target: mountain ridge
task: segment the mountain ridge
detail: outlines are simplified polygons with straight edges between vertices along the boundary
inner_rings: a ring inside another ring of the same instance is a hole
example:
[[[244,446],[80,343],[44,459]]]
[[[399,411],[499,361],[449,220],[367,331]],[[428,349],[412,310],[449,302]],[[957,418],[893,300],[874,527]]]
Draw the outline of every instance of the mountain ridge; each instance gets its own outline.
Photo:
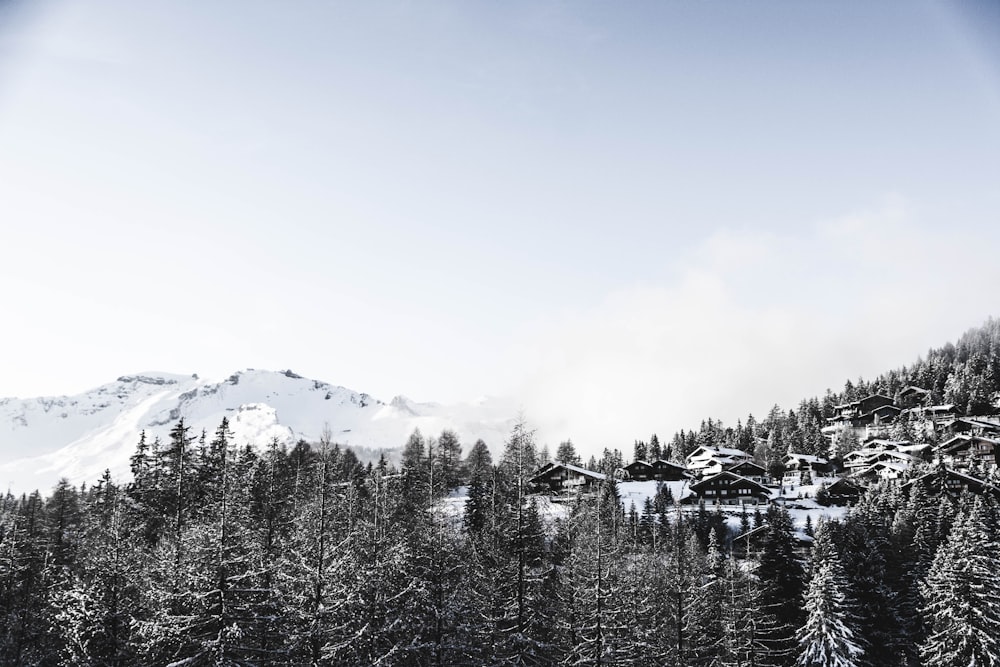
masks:
[[[272,371],[247,368],[216,382],[193,375],[147,372],[121,375],[114,381],[75,395],[0,399],[0,445],[4,454],[0,469],[0,484],[17,493],[37,489],[45,492],[63,476],[74,484],[95,482],[107,467],[117,479],[129,477],[129,459],[142,430],[148,437],[165,439],[170,428],[182,417],[195,433],[213,431],[226,416],[238,440],[261,447],[275,438],[288,445],[300,439],[315,443],[326,428],[336,443],[378,449],[400,447],[415,427],[432,436],[445,429],[453,429],[468,448],[479,438],[498,449],[513,423],[514,410],[501,398],[465,404],[418,403],[399,395],[387,402],[365,393],[302,376],[290,370]]]

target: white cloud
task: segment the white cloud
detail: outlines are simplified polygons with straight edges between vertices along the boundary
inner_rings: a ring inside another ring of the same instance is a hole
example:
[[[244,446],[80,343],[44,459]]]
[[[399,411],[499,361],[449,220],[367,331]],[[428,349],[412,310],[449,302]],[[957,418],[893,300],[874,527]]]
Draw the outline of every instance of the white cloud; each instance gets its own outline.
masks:
[[[712,235],[687,253],[682,271],[671,285],[637,285],[611,295],[595,307],[562,315],[533,333],[534,342],[524,344],[525,356],[534,365],[522,393],[529,417],[538,424],[541,438],[553,444],[569,436],[590,453],[607,446],[629,450],[632,439],[697,427],[704,417],[722,418],[729,424],[751,412],[760,417],[776,402],[786,408],[861,375],[868,377],[912,362],[929,348],[951,340],[995,312],[989,295],[1000,275],[987,244],[958,243],[944,230],[924,226],[902,198],[894,194],[872,209],[804,226],[800,232],[781,235],[726,231]]]

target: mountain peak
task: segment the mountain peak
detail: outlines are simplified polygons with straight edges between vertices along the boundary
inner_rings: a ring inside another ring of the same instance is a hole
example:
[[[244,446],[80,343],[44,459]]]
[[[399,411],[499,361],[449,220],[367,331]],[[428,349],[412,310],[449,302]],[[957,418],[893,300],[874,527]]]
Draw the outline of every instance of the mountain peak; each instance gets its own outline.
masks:
[[[505,418],[497,419],[497,405],[457,406],[417,403],[403,396],[396,396],[389,405],[365,393],[302,376],[292,370],[274,371],[246,368],[219,382],[205,381],[197,375],[144,372],[119,376],[116,381],[73,396],[32,399],[5,399],[0,402],[0,436],[4,443],[4,456],[0,463],[0,484],[7,480],[16,491],[48,490],[63,476],[75,484],[96,481],[107,467],[117,479],[129,478],[129,460],[141,432],[166,440],[173,425],[182,417],[193,433],[214,431],[226,416],[239,442],[263,447],[274,440],[290,445],[299,440],[316,443],[327,427],[339,444],[391,449],[402,446],[415,427],[429,434],[447,428],[456,431],[464,441],[502,442],[510,427]]]

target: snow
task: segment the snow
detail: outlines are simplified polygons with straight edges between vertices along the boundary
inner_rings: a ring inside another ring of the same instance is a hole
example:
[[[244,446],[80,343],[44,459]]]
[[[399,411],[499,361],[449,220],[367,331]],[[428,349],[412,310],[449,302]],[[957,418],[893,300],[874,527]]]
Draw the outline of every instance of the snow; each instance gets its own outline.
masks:
[[[401,447],[415,427],[426,436],[437,436],[444,428],[456,431],[466,451],[481,437],[497,455],[514,423],[517,406],[499,399],[481,399],[475,402],[446,405],[419,403],[398,396],[389,404],[363,393],[307,378],[294,373],[247,369],[218,382],[189,376],[151,372],[122,376],[116,381],[75,396],[0,399],[0,442],[4,443],[0,463],[0,491],[6,487],[16,494],[38,489],[45,493],[63,476],[74,484],[95,482],[107,467],[117,479],[129,478],[129,459],[143,429],[149,441],[158,436],[165,441],[172,426],[183,416],[194,437],[204,429],[210,436],[226,416],[238,442],[264,447],[275,438],[288,445],[300,439],[315,443],[327,427],[335,443],[379,449]]]
[[[654,500],[659,485],[669,488],[676,503],[692,494],[689,489],[690,482],[686,480],[665,482],[653,481],[624,481],[618,483],[618,490],[622,503],[627,511],[633,502],[637,510],[641,513],[646,499]]]

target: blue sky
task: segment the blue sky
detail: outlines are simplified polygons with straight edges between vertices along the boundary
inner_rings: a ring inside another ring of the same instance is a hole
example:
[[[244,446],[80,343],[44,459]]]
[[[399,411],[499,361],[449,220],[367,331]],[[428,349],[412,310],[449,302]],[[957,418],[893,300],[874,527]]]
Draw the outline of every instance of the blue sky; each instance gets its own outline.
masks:
[[[731,419],[904,363],[996,313],[998,211],[1000,206],[1000,11],[994,3],[586,2],[98,2],[11,3],[0,9],[0,274],[6,293],[0,395],[69,394],[142,369],[224,376],[241,367],[287,369],[380,396],[449,401],[489,394],[516,395],[546,436],[598,446],[690,426],[709,414]]]

